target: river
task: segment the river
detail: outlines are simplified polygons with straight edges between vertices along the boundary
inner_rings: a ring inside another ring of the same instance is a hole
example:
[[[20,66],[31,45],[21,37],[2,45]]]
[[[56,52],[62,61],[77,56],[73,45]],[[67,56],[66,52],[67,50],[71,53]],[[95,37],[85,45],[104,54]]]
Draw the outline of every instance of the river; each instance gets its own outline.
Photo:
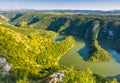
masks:
[[[120,54],[118,54],[115,50],[111,49],[107,46],[104,45],[104,49],[105,49],[111,54],[113,58],[109,61],[103,62],[95,62],[91,63],[86,61],[86,58],[87,60],[89,54],[88,53],[88,48],[84,40],[82,39],[76,38],[76,45],[61,58],[59,62],[60,65],[68,66],[68,67],[72,65],[76,68],[74,69],[85,70],[88,68],[89,68],[94,72],[92,73],[99,74],[106,77],[111,76],[113,76],[120,75]],[[60,36],[56,38],[56,40],[60,41],[66,36]]]
[[[87,60],[89,54],[88,53],[88,48],[84,40],[83,39],[75,38],[76,40],[76,45],[61,58],[59,62],[60,65],[68,66],[68,67],[72,65],[76,68],[74,69],[85,70],[88,68],[90,68],[93,72],[93,73],[102,75],[103,76],[107,77],[120,75],[120,54],[115,51],[116,50],[110,49],[109,45],[111,44],[107,43],[104,43],[102,44],[104,49],[108,51],[112,56],[113,57],[112,60],[105,62],[97,62],[91,63],[86,61],[86,58]],[[63,39],[67,36],[59,36],[54,40],[56,41],[60,41],[65,40]],[[14,26],[12,24],[12,22],[8,22],[8,25]]]

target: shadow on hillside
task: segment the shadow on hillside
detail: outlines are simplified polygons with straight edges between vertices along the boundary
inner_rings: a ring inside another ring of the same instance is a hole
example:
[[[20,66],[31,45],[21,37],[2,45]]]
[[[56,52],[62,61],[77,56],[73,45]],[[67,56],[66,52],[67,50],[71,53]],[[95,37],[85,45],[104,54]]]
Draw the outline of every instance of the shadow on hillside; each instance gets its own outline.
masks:
[[[67,27],[61,31],[61,33],[64,32],[66,34],[73,35],[78,33],[78,30],[79,26],[77,25],[79,21],[79,19],[75,19],[77,20],[72,20],[74,21],[71,20],[68,27]]]
[[[91,22],[89,21],[84,23],[80,21],[82,20],[78,19],[74,19],[76,20],[71,20],[68,27],[67,27],[61,31],[60,32],[60,33],[64,33],[66,35],[81,36],[84,36],[86,32],[86,29],[90,26]]]
[[[23,15],[24,14],[19,13],[17,14],[16,15],[16,16],[10,19],[10,22],[16,21],[15,20]]]
[[[28,24],[28,25],[33,24],[39,21],[40,19],[36,17],[37,18],[33,18]]]
[[[112,58],[114,58],[115,62],[120,63],[120,53],[115,50],[117,49],[115,49],[111,46],[115,44],[113,43],[112,43],[108,41],[109,42],[104,42],[103,44],[101,43],[100,42],[100,46],[106,51],[112,55]]]
[[[60,30],[61,26],[63,26],[66,22],[67,19],[65,18],[58,18],[56,19],[52,22],[50,24],[46,30],[50,30],[56,32],[58,32]]]

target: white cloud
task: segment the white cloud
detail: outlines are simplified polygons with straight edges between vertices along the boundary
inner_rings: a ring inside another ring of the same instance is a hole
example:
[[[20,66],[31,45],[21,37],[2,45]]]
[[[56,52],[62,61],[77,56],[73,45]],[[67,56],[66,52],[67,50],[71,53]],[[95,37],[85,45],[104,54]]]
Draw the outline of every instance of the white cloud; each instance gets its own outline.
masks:
[[[119,3],[115,5],[112,5],[108,3],[101,3],[103,4],[99,3],[97,4],[87,3],[75,3],[77,4],[73,3],[67,3],[69,4],[64,3],[60,4],[56,3],[58,4],[46,3],[35,3],[37,4],[33,3],[14,3],[16,2],[7,3],[3,2],[5,3],[0,3],[0,9],[24,9],[22,8],[31,9],[74,9],[87,10],[85,9],[90,10],[107,10],[120,9],[120,7]]]

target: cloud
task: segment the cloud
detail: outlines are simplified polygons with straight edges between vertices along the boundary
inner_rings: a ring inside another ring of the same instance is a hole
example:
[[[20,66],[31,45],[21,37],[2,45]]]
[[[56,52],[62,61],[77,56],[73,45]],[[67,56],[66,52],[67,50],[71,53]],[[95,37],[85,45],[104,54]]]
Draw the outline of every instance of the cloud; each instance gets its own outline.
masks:
[[[73,1],[75,0],[68,0],[70,1],[66,0],[62,1],[64,0],[57,1],[59,0],[35,0],[37,1],[29,0],[18,0],[20,1],[16,0],[0,0],[0,9],[24,9],[22,8],[29,9],[78,9],[82,10],[80,9],[84,10],[88,9],[89,10],[107,10],[120,9],[120,1],[116,2],[114,2],[118,0],[111,1],[113,0],[109,0],[109,3],[108,0],[100,0],[102,1],[98,0],[77,0]]]

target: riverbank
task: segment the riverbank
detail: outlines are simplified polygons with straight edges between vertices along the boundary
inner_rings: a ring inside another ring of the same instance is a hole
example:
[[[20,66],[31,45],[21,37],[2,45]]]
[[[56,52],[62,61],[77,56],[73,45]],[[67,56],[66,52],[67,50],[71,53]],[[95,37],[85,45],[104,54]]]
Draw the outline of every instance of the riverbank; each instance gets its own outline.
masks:
[[[62,57],[69,51],[76,45],[73,45],[73,46],[66,51],[66,52],[61,55],[61,57],[59,57],[57,64],[60,65],[59,62]]]
[[[120,74],[120,64],[118,60],[120,57],[120,56],[116,55],[117,54],[113,51],[115,50],[106,50],[113,56],[112,60],[104,62],[95,62],[93,63],[85,61],[85,59],[89,56],[88,49],[88,48],[84,40],[83,39],[79,39],[79,37],[76,41],[76,45],[72,48],[64,55],[60,58],[59,63],[61,65],[69,67],[72,65],[76,68],[74,69],[78,69],[83,71],[87,69],[88,68],[89,68],[94,72],[92,73],[99,74],[106,77],[111,76],[115,76],[119,74]]]
[[[54,41],[59,42],[65,39],[67,36],[63,36],[57,35]],[[68,52],[76,45],[74,44],[70,47],[72,48],[70,48],[59,57],[58,60],[57,65],[59,65],[59,62],[62,57]]]

